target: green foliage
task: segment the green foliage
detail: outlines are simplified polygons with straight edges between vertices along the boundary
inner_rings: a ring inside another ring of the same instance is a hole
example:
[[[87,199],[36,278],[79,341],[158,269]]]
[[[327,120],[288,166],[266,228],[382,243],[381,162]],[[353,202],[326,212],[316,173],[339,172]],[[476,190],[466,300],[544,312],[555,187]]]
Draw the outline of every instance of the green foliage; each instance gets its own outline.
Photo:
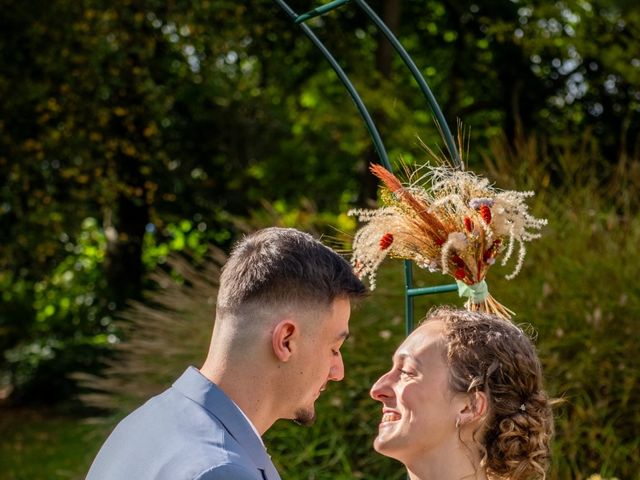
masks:
[[[188,251],[193,257],[195,261],[200,260],[207,251],[207,225],[203,221],[196,224],[189,220],[184,219],[176,224],[172,223],[168,224],[164,229],[161,236],[154,234],[156,228],[151,226],[145,236],[143,255],[142,254],[143,262],[150,272],[160,263],[164,263],[168,255],[172,252],[179,252]],[[217,239],[227,239],[230,234],[228,231],[216,235]]]
[[[346,192],[353,202],[365,178],[370,140],[354,106],[324,59],[271,0],[261,0],[250,7],[236,2],[109,2],[94,0],[78,4],[61,0],[37,3],[33,9],[13,0],[5,0],[1,49],[7,58],[0,82],[0,96],[6,100],[0,107],[0,223],[4,238],[0,267],[37,282],[65,255],[58,239],[61,235],[76,236],[83,218],[94,217],[138,243],[148,220],[159,226],[197,215],[218,220],[220,210],[242,216],[265,200],[294,204],[304,196],[313,199],[320,210],[331,209]],[[398,35],[426,76],[451,123],[458,117],[473,127],[476,147],[504,131],[511,142],[519,129],[538,132],[554,144],[566,144],[575,135],[589,131],[592,156],[604,158],[609,164],[636,155],[639,123],[638,60],[631,57],[640,21],[636,9],[605,0],[572,2],[478,2],[464,6],[433,1],[402,4]],[[312,24],[351,76],[376,119],[392,159],[402,154],[408,162],[421,156],[414,137],[418,134],[432,145],[438,137],[424,100],[398,57],[394,57],[391,76],[377,70],[380,45],[375,29],[352,4]],[[138,211],[134,222],[129,222],[126,209]],[[477,165],[479,158],[473,149],[470,162]],[[293,6],[303,11],[306,2],[296,2]],[[382,12],[385,2],[372,2]]]
[[[75,383],[67,377],[69,373],[79,371],[96,371],[100,366],[101,359],[119,339],[121,332],[114,322],[115,304],[108,298],[108,287],[104,272],[104,264],[107,254],[106,234],[93,217],[83,220],[80,235],[73,241],[65,236],[61,237],[67,256],[58,263],[48,277],[30,285],[24,280],[11,286],[12,276],[6,275],[1,278],[7,287],[1,305],[15,306],[8,312],[13,313],[19,307],[32,321],[24,321],[25,326],[19,341],[4,352],[6,366],[3,370],[4,383],[12,386],[14,402],[24,401],[52,403],[61,398],[67,398],[74,390]],[[164,262],[171,252],[188,252],[197,260],[205,255],[209,238],[206,224],[183,220],[175,224],[168,224],[159,235],[152,227],[146,234],[142,258],[147,270],[151,271]],[[6,318],[5,323],[12,326],[11,318]],[[56,379],[55,385],[51,385],[51,377]]]
[[[36,399],[40,402],[53,402],[70,394],[71,385],[65,378],[66,373],[74,369],[94,368],[99,354],[104,352],[106,346],[115,339],[111,316],[114,306],[104,295],[107,286],[101,267],[105,257],[106,241],[94,218],[87,218],[83,223],[81,232],[75,243],[66,237],[61,237],[67,256],[58,263],[48,277],[30,285],[32,292],[31,304],[23,305],[24,312],[33,318],[21,341],[4,353],[16,399]],[[50,387],[46,378],[58,378],[55,389]]]
[[[553,393],[564,398],[565,404],[558,409],[556,454],[558,461],[556,467],[558,478],[576,478],[577,472],[598,472],[606,476],[634,479],[639,465],[627,461],[640,446],[637,434],[640,420],[634,406],[640,401],[638,347],[635,337],[637,313],[640,309],[640,290],[633,280],[636,273],[630,262],[620,261],[630,255],[640,239],[640,226],[637,220],[628,223],[597,201],[586,201],[580,207],[569,210],[558,198],[551,207],[555,218],[539,255],[532,255],[535,262],[525,274],[536,279],[535,298],[523,300],[522,311],[531,312],[526,319],[539,329],[541,354]],[[590,190],[584,197],[595,198]]]
[[[100,267],[104,261],[106,250],[106,240],[95,219],[89,217],[83,221],[81,232],[76,243],[65,242],[65,248],[70,254],[52,270],[50,277],[34,284],[35,297],[33,306],[36,313],[36,322],[38,333],[44,335],[57,330],[63,333],[65,328],[70,332],[84,333],[86,326],[78,323],[83,320],[88,324],[94,323],[101,310],[106,310],[104,305],[100,305],[99,295],[106,287]],[[107,317],[99,320],[105,324],[111,323]],[[69,317],[74,320],[68,322]]]

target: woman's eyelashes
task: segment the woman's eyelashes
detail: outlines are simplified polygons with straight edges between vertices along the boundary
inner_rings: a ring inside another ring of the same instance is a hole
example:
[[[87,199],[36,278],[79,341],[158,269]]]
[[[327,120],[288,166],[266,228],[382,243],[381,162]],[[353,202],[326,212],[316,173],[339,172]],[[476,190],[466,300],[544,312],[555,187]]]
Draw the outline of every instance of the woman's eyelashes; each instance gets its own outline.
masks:
[[[415,372],[411,369],[409,369],[405,367],[399,367],[398,369],[401,378],[410,378],[415,376]]]

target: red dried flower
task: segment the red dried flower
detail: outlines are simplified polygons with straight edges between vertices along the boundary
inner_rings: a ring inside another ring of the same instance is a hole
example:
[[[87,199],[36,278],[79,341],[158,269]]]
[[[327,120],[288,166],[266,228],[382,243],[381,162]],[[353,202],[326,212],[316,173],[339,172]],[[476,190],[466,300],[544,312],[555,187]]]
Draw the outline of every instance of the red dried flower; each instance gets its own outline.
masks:
[[[486,264],[490,259],[495,258],[497,254],[502,241],[499,237],[498,239],[495,240],[483,254],[483,260]]]
[[[394,237],[392,233],[385,233],[381,238],[379,242],[380,248],[381,250],[385,250],[389,248],[392,244],[394,240]]]
[[[464,219],[464,225],[467,232],[472,232],[473,228],[473,222],[470,218],[465,216]]]
[[[459,268],[462,268],[466,265],[465,264],[461,257],[458,256],[460,255],[455,254],[453,255],[452,256],[452,260],[455,265]]]
[[[457,268],[454,273],[454,277],[458,280],[463,280],[465,277],[465,272],[464,268]]]
[[[486,205],[482,205],[479,210],[479,212],[485,223],[488,224],[491,222],[492,217],[490,207]]]

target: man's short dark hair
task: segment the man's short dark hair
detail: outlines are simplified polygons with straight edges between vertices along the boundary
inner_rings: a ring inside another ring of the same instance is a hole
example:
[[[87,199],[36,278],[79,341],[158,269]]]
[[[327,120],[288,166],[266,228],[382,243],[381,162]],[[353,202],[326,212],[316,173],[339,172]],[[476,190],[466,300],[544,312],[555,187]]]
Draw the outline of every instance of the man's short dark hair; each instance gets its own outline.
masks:
[[[338,254],[308,234],[291,228],[272,227],[261,230],[245,237],[236,244],[222,271],[217,302],[218,314],[237,314],[247,307],[289,305],[293,306],[312,305],[328,308],[337,297],[359,298],[365,295],[365,288],[361,281],[356,277],[350,264]]]

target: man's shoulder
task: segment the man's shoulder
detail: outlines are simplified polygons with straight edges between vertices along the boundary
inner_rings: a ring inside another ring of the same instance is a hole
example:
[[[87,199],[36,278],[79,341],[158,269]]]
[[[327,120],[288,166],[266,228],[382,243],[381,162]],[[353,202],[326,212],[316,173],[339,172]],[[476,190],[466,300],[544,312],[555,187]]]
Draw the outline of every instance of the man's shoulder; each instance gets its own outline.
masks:
[[[242,416],[232,404],[220,395],[209,397],[204,390],[187,392],[172,387],[148,401],[130,414],[118,424],[98,453],[91,470],[90,478],[186,478],[200,480],[223,478],[232,479],[262,479],[255,460],[256,446],[260,446],[259,439],[254,438],[249,425],[244,425]]]
[[[144,405],[129,416],[123,426],[135,436],[139,435],[144,439],[152,439],[163,438],[184,445],[185,449],[193,448],[194,444],[198,444],[201,448],[210,449],[235,450],[237,441],[229,432],[217,409],[218,405],[209,405],[208,409],[171,389],[151,399]]]
[[[115,431],[102,448],[95,460],[88,478],[102,479],[109,478],[135,478],[187,478],[197,480],[233,479],[244,480],[262,480],[260,474],[243,448],[214,417],[198,425],[184,425],[158,429],[157,425],[147,424],[148,430],[143,434],[127,429]],[[167,423],[161,420],[157,423]]]

